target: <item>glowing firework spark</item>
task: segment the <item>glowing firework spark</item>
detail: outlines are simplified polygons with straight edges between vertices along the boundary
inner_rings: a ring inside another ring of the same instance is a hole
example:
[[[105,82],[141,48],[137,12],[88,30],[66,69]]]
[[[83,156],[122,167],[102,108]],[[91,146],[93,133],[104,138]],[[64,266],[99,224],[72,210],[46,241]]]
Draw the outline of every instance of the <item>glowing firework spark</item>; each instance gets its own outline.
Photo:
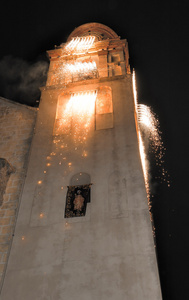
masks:
[[[87,60],[89,61],[81,61],[66,63],[61,63],[58,69],[56,69],[56,76],[53,77],[53,84],[68,84],[68,83],[86,79],[97,78],[98,76],[98,71],[97,66],[95,61]]]
[[[62,128],[68,124],[71,124],[71,130],[73,137],[74,141],[78,143],[78,142],[82,143],[86,140],[91,124],[92,115],[94,114],[94,110],[95,102],[97,96],[97,92],[95,91],[91,91],[87,92],[77,93],[71,95],[69,102],[68,102],[65,110],[63,111],[62,120],[60,123],[60,125]],[[59,131],[62,129],[60,128],[57,130]]]
[[[144,133],[145,134],[151,143],[150,144],[155,155],[156,163],[158,166],[162,167],[164,151],[165,150],[163,144],[160,133],[159,128],[159,122],[152,111],[151,111],[149,107],[143,104],[138,104],[136,87],[135,72],[133,72],[133,89],[135,108],[136,117],[137,121],[137,125],[139,144],[139,148],[142,166],[147,194],[148,202],[150,199],[149,176],[149,168],[148,161],[146,155],[146,150],[144,145],[144,141],[142,137]],[[162,176],[165,176],[166,171],[162,168]],[[150,206],[150,202],[149,201],[149,206]]]
[[[92,78],[96,78],[97,76],[97,67],[95,61],[82,61],[65,63],[65,61],[61,61],[62,57],[61,56],[59,64],[56,65],[55,69],[52,73],[51,77],[50,84],[47,85],[67,84],[71,82],[86,79]],[[80,55],[88,51],[89,48],[94,44],[96,37],[94,36],[89,36],[85,37],[75,37],[68,43],[62,48],[62,56],[68,56],[70,60],[71,57],[72,59],[72,55]]]
[[[148,167],[148,163],[145,151],[145,148],[141,133],[141,132],[142,131],[138,130],[139,149],[141,160],[143,171],[145,183],[146,190],[147,194],[148,204],[150,204],[150,193],[149,184]]]
[[[94,105],[96,97],[96,91],[92,91],[87,92],[79,93],[72,94],[71,98],[69,102],[68,107],[71,105],[72,105],[73,112],[74,116],[77,114],[85,116],[88,115],[92,115],[90,114],[94,112]]]
[[[151,144],[153,149],[156,154],[159,153],[158,155],[158,159],[161,160],[163,156],[163,153],[164,149],[159,130],[159,122],[158,120],[148,106],[147,106],[143,104],[139,104],[137,108],[138,110],[138,120],[141,130],[147,132],[148,135],[150,140],[152,143]]]
[[[91,71],[96,71],[97,69],[97,67],[95,61],[91,61],[93,62],[78,62],[71,64],[66,64],[64,68],[62,69],[66,72],[69,72],[73,74],[76,73],[85,73],[83,72],[89,73]]]
[[[146,157],[144,144],[142,138],[140,130],[139,122],[137,122],[137,127],[138,135],[139,145],[139,149],[141,160],[144,177],[147,194],[148,199],[148,201],[150,196],[149,193],[149,187],[148,170],[148,166]],[[136,117],[137,121],[139,120],[138,107],[137,94],[136,85],[135,72],[133,72],[133,78],[132,76],[133,82],[133,91],[134,97],[135,109]]]
[[[95,37],[93,36],[88,36],[86,37],[74,37],[65,47],[66,50],[71,51],[75,50],[77,51],[84,50],[88,50],[93,44],[95,40]]]

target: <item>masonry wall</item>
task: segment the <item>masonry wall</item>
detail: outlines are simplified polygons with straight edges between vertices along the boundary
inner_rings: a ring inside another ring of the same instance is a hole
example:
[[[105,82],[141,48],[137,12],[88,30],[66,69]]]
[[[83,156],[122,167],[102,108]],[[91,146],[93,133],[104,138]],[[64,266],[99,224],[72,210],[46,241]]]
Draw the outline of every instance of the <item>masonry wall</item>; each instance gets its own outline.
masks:
[[[13,236],[14,236],[14,230],[16,218],[19,206],[19,201],[23,185],[25,178],[27,162],[32,139],[36,116],[36,109],[10,101],[0,97],[0,179],[1,195],[0,204],[0,285],[2,285]]]

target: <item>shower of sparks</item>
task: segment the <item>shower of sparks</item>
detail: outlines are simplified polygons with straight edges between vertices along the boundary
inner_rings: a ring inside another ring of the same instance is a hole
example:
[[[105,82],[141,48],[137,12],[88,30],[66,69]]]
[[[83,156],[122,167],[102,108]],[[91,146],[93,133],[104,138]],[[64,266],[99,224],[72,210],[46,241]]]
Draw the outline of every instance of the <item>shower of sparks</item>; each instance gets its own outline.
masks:
[[[147,195],[148,201],[149,203],[150,197],[149,185],[148,170],[148,165],[145,150],[144,144],[142,139],[141,132],[138,120],[139,119],[138,114],[138,107],[137,94],[136,85],[135,72],[133,72],[133,78],[132,76],[133,84],[133,92],[134,98],[135,110],[137,122],[137,126],[139,145],[139,149],[141,161],[144,177],[145,184]]]
[[[163,144],[160,133],[159,128],[159,122],[152,111],[151,111],[149,107],[143,104],[139,104],[137,108],[138,112],[138,120],[141,131],[146,132],[150,139],[152,148],[155,154],[159,156],[155,158],[159,160],[159,162],[163,162],[162,160],[164,153],[164,149]]]
[[[60,60],[53,71],[48,85],[59,85],[57,84],[66,85],[72,82],[88,79],[95,78],[98,76],[97,67],[95,61],[72,61],[70,60],[67,64],[60,56]],[[73,59],[73,55],[80,55],[87,52],[93,45],[95,41],[96,37],[94,36],[88,36],[86,37],[75,37],[69,42],[63,46],[62,51],[62,56],[67,56]]]
[[[149,201],[149,186],[148,169],[148,165],[145,151],[145,147],[143,142],[142,137],[140,130],[138,132],[139,148],[141,160],[143,171],[145,182],[146,189],[148,198]]]
[[[66,50],[71,51],[76,50],[74,51],[88,50],[93,44],[95,40],[95,37],[93,36],[89,36],[85,37],[74,37],[65,47]]]
[[[84,73],[84,72],[88,73],[94,71],[98,70],[97,69],[97,67],[95,61],[91,61],[93,62],[76,62],[72,64],[66,64],[63,69],[64,72],[70,72],[71,74],[80,73]]]
[[[72,94],[63,113],[62,118],[62,122],[60,122],[60,125],[64,130],[63,126],[68,126],[69,123],[70,125],[69,132],[71,131],[73,138],[76,143],[82,143],[86,141],[88,133],[90,129],[93,114],[94,114],[95,101],[97,96],[97,92],[95,91],[90,91],[88,92],[84,92]],[[57,129],[60,131],[61,129],[62,128]]]
[[[67,63],[62,63],[60,64],[58,69],[56,69],[56,75],[53,76],[53,85],[60,84],[69,84],[70,82],[74,82],[82,80],[90,79],[99,77],[98,76],[98,71],[97,66],[95,61],[89,60],[87,61],[79,61],[74,62],[74,61]]]
[[[150,144],[152,150],[155,155],[156,165],[162,168],[162,175],[164,178],[163,180],[165,181],[166,172],[162,165],[163,164],[164,148],[159,129],[159,122],[149,107],[143,104],[138,104],[137,98],[136,81],[135,76],[135,72],[133,72],[133,92],[134,96],[135,110],[137,122],[138,137],[139,143],[139,148],[141,160],[142,167],[143,171],[149,206],[150,208],[150,198],[149,175],[149,166],[146,153],[147,151],[144,141],[144,136],[147,137],[148,141]]]

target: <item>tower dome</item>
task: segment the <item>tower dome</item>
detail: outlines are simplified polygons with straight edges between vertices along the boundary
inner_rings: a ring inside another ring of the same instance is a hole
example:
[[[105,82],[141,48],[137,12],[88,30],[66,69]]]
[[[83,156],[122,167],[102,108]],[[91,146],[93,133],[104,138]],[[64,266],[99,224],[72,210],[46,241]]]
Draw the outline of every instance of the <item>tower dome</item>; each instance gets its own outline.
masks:
[[[119,37],[112,29],[105,25],[98,23],[86,23],[74,29],[67,39],[68,43],[72,38],[79,36],[86,36],[91,35],[95,36],[98,40],[109,39],[118,39]]]

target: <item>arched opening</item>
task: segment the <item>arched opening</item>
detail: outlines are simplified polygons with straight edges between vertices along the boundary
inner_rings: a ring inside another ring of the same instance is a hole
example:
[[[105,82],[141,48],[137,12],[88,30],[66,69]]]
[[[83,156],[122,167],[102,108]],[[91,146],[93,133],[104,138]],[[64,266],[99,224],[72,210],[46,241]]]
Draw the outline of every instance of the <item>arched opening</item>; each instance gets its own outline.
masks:
[[[78,173],[72,176],[71,180],[70,181],[70,185],[72,186],[85,185],[90,184],[91,181],[90,176],[90,175],[86,173],[81,172],[79,173]]]

